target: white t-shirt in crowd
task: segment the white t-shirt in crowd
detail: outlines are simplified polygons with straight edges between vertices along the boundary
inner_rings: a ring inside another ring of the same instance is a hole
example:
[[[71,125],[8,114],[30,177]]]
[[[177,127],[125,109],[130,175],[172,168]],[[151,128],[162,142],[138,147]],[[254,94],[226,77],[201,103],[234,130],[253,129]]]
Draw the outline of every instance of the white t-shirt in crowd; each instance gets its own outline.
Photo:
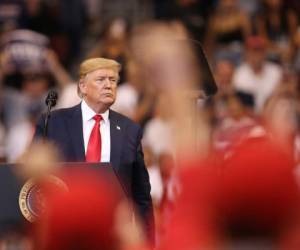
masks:
[[[275,89],[282,79],[282,70],[279,66],[275,64],[270,62],[266,62],[263,66],[262,71],[258,74],[255,73],[248,63],[244,63],[236,69],[233,78],[233,85],[236,90],[245,92],[253,95],[255,103],[255,110],[259,113],[262,109],[265,102]]]

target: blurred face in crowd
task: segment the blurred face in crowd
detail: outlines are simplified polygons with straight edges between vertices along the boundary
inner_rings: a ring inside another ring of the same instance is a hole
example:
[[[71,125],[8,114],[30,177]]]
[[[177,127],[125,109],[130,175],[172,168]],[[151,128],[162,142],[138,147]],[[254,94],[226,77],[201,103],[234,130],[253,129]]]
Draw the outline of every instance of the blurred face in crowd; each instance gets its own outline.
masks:
[[[228,61],[221,61],[217,63],[215,70],[215,75],[218,86],[222,89],[227,87],[231,85],[232,78],[234,70],[234,67],[232,63]]]
[[[33,98],[39,98],[43,96],[48,89],[49,85],[48,79],[46,77],[42,76],[26,76],[23,82],[22,87],[23,91],[29,96]]]
[[[229,97],[228,102],[228,108],[229,112],[232,117],[233,118],[237,119],[243,116],[244,112],[244,110],[243,106],[237,97],[236,97],[232,95],[232,96]]]
[[[108,37],[112,39],[119,40],[124,39],[126,35],[126,31],[127,25],[125,20],[123,19],[115,19],[110,25],[110,26],[108,30]]]
[[[116,90],[117,84],[119,77],[117,71],[113,69],[107,68],[108,69],[100,69],[93,71],[89,73],[81,80],[79,84],[80,90],[83,96],[83,98],[92,109],[96,112],[105,112],[114,102],[116,98]]]
[[[266,52],[264,48],[248,48],[247,53],[247,58],[248,62],[250,65],[254,70],[255,71],[257,71],[261,69],[263,65],[265,60]]]

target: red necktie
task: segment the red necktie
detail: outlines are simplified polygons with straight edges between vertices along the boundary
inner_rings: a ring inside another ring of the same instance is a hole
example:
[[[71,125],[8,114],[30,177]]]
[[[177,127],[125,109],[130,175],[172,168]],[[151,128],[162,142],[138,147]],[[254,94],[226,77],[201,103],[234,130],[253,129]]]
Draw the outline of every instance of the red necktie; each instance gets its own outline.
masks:
[[[102,116],[100,115],[96,115],[92,118],[96,121],[95,122],[94,126],[91,132],[87,148],[86,155],[86,162],[100,162],[101,156],[101,143],[100,124],[101,119],[102,121]]]

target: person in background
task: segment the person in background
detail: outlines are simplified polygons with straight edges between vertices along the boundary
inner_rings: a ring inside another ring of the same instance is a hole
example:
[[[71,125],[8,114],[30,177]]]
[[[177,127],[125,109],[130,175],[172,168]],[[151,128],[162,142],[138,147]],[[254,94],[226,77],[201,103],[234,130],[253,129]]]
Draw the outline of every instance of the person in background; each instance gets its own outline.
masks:
[[[22,2],[20,10],[20,14],[18,18],[18,29],[26,29],[34,31],[45,35],[49,37],[53,36],[55,31],[56,33],[59,28],[58,23],[55,16],[51,15],[51,10],[46,2],[41,0],[26,0]]]
[[[51,73],[56,81],[56,88],[58,92],[58,99],[57,104],[55,108],[57,109],[62,108],[68,108],[80,103],[81,100],[77,92],[77,85],[75,81],[71,78],[71,76],[65,68],[61,63],[57,55],[54,51],[48,49],[45,53],[45,60],[48,68]]]
[[[267,44],[263,37],[257,36],[252,36],[247,39],[246,44],[246,60],[238,67],[237,67],[233,77],[233,86],[235,90],[247,93],[253,95],[254,99],[254,108],[256,113],[260,113],[268,97],[270,97],[273,92],[278,86],[281,82],[283,75],[282,68],[278,65],[273,63],[266,60]]]
[[[267,45],[267,53],[268,57],[274,61],[285,63],[288,63],[293,56],[293,37],[297,30],[298,21],[296,13],[292,7],[287,1],[277,0],[263,0],[262,3],[262,9],[257,18],[256,19],[256,26],[258,33],[258,35],[263,37],[266,41]]]
[[[235,69],[235,67],[233,63],[229,60],[225,59],[220,59],[219,61],[218,59],[214,68],[214,76],[216,83],[218,87],[218,91],[215,96],[213,96],[210,104],[213,106],[212,114],[210,114],[214,117],[212,117],[213,120],[218,121],[224,117],[227,113],[227,108],[228,110],[226,103],[227,96],[233,93],[234,92],[233,87],[232,80]]]
[[[127,65],[125,53],[126,51],[126,44],[128,37],[129,30],[130,30],[128,22],[127,23],[125,19],[117,18],[111,21],[104,30],[102,35],[101,33],[100,38],[96,43],[92,49],[87,53],[87,57],[93,58],[94,57],[102,57],[112,59],[117,61],[124,66],[122,70],[121,68],[120,75],[120,84],[124,83],[127,79],[126,78],[126,69]]]
[[[164,1],[154,0],[154,5],[155,15],[157,19],[162,20],[174,21],[175,20],[182,22],[187,29],[193,39],[198,41],[202,43],[204,39],[207,29],[206,20],[208,20],[215,4],[215,1],[195,0],[176,0],[178,1],[168,0]]]
[[[231,154],[235,147],[240,144],[245,140],[252,136],[253,133],[260,127],[259,123],[257,119],[253,113],[253,106],[254,102],[252,96],[248,94],[240,92],[234,92],[226,96],[224,105],[226,105],[227,111],[226,115],[221,119],[217,123],[214,129],[213,143],[215,150],[225,157]]]
[[[44,102],[45,96],[50,87],[54,83],[56,83],[56,88],[60,91],[64,92],[64,90],[71,82],[70,77],[64,68],[60,63],[55,52],[49,49],[44,51],[43,60],[45,63],[45,70],[26,72],[22,73],[21,77],[22,81],[20,90],[6,87],[3,95],[4,103],[4,116],[6,120],[7,132],[5,143],[5,152],[8,162],[14,162],[21,155],[32,140],[35,130],[35,125],[39,117],[44,110],[45,106]],[[62,98],[59,98],[60,102],[62,102]],[[76,103],[79,103],[79,99]]]
[[[237,0],[220,0],[214,12],[211,16],[209,22],[205,39],[205,47],[209,57],[213,59],[217,59],[225,55],[227,56],[231,56],[235,63],[239,63],[241,60],[243,43],[247,40],[251,33],[251,28],[250,21],[248,15],[239,8]]]
[[[118,86],[117,91],[117,95],[118,97],[115,103],[113,104],[112,109],[125,115],[137,122],[141,122],[144,118],[145,113],[147,113],[149,105],[143,105],[139,105],[139,101],[140,102],[147,104],[150,102],[148,101],[142,101],[149,99],[147,94],[144,94],[144,90],[145,86],[144,86],[142,77],[138,66],[130,52],[127,52],[127,64],[126,69],[127,81],[124,83]],[[140,96],[144,96],[143,98]],[[152,102],[149,103],[152,104]]]
[[[298,27],[296,32],[292,35],[291,39],[293,40],[292,42],[294,46],[294,53],[291,59],[292,70],[299,74],[300,70],[300,28]]]

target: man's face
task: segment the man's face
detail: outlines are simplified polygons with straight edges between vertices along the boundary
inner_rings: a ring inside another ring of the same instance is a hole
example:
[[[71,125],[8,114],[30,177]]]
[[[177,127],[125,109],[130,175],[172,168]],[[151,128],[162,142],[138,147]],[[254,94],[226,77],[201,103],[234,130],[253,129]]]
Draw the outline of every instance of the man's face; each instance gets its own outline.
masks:
[[[103,105],[103,106],[108,108],[110,106],[114,103],[116,96],[116,89],[119,76],[117,72],[112,69],[99,69],[94,71],[87,74],[84,79],[80,80],[79,86],[84,99],[88,104],[95,106]]]

